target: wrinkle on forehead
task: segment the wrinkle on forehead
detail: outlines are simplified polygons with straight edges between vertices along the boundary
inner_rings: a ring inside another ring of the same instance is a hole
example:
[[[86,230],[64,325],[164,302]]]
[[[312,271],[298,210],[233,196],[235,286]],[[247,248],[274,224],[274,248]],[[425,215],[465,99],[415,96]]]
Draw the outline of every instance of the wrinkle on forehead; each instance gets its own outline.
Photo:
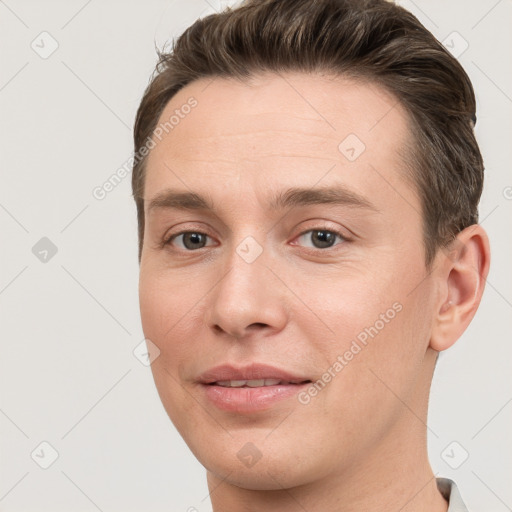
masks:
[[[237,184],[236,191],[245,181],[245,187],[261,190],[275,185],[277,175],[283,184],[312,185],[330,169],[342,178],[354,179],[356,187],[375,171],[368,171],[368,165],[374,166],[392,186],[408,172],[394,173],[407,167],[401,154],[410,135],[408,114],[392,95],[379,86],[341,78],[330,80],[315,75],[293,74],[283,78],[277,75],[262,77],[250,84],[241,83],[234,80],[217,78],[210,83],[204,80],[193,82],[180,91],[165,108],[160,120],[165,120],[191,97],[196,98],[197,106],[157,143],[150,153],[147,161],[149,193],[154,194],[170,180],[188,182],[207,187],[221,183],[223,188]],[[365,144],[365,150],[356,161],[350,162],[340,152],[339,145],[350,133],[355,135]],[[388,186],[378,177],[379,187]]]
[[[168,134],[163,137],[154,152],[172,148],[175,157],[208,154],[211,158],[213,152],[225,155],[237,152],[238,157],[250,157],[243,152],[258,152],[261,157],[277,154],[283,156],[300,154],[304,157],[324,157],[327,152],[338,158],[337,145],[350,133],[355,133],[370,149],[385,142],[391,149],[401,141],[388,137],[390,126],[403,137],[407,137],[407,114],[393,96],[380,86],[342,78],[327,80],[319,75],[290,74],[282,78],[277,75],[266,75],[249,84],[223,78],[217,78],[205,88],[205,79],[193,82],[180,91],[168,104],[161,116],[161,121],[166,119],[192,95],[199,104]],[[196,117],[200,122],[186,122]]]

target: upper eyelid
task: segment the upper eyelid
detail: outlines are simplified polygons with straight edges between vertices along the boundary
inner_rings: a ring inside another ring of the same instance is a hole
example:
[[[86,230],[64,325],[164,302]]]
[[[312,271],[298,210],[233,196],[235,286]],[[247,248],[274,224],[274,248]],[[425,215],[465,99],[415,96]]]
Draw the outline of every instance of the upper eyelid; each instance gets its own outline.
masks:
[[[314,226],[310,228],[303,230],[295,236],[300,236],[311,231],[327,231],[332,232],[338,234],[346,239],[346,236],[339,229],[330,227],[331,226],[327,226],[317,225],[319,226]],[[214,237],[207,232],[201,229],[188,228],[177,232],[167,236],[164,235],[164,238],[171,239],[180,235],[188,233],[198,233],[203,234],[212,238]]]

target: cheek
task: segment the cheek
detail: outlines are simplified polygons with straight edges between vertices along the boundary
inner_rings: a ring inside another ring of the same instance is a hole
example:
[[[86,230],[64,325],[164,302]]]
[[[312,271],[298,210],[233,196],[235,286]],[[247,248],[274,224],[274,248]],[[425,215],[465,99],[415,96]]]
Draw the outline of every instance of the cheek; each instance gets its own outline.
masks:
[[[158,394],[163,405],[170,419],[180,432],[185,428],[183,424],[184,418],[194,419],[186,413],[195,404],[190,399],[181,382],[183,370],[197,356],[190,327],[192,321],[190,317],[194,314],[193,305],[198,301],[190,286],[186,287],[181,283],[159,272],[149,272],[147,268],[141,268],[139,287],[139,297],[142,326],[145,338],[150,340],[160,349],[160,353],[150,366]]]
[[[338,341],[339,347],[335,342],[328,345],[333,349],[343,349],[345,344],[353,339],[359,338],[364,340],[366,330],[377,323],[377,330],[383,333],[397,315],[398,306],[392,307],[401,300],[400,292],[383,279],[382,275],[360,274],[353,272],[349,275],[346,274],[337,278],[303,279],[300,285],[300,291],[296,294],[306,298],[305,302],[316,317],[315,326],[306,324],[304,316],[298,318],[302,329],[312,330],[309,339],[313,342],[322,344],[322,339],[314,336],[313,328],[323,327],[322,332],[332,339]]]
[[[160,351],[160,355],[151,366],[157,386],[164,385],[174,387],[173,379],[187,381],[195,374],[199,354],[203,354],[201,366],[208,364],[208,356],[212,352],[205,322],[205,309],[208,305],[212,283],[211,279],[203,278],[185,268],[179,270],[162,268],[160,264],[151,261],[141,265],[139,284],[139,301],[142,326],[145,337],[157,345]]]
[[[198,299],[200,292],[193,276],[188,276],[186,272],[172,272],[158,266],[158,262],[146,262],[142,261],[139,280],[139,302],[142,322],[145,334],[150,338],[150,334],[162,342],[166,341],[168,337],[172,339],[175,331],[183,328],[183,323],[186,323],[186,317],[193,308]]]
[[[160,355],[152,365],[153,373],[158,372],[165,374],[166,369],[174,378],[179,378],[178,370],[182,364],[194,357],[193,348],[194,344],[190,326],[194,325],[192,318],[194,314],[194,305],[198,301],[197,294],[191,286],[186,286],[177,279],[173,279],[171,275],[160,272],[151,272],[146,268],[141,268],[139,284],[139,300],[141,319],[144,336],[156,344],[160,351]],[[171,376],[167,377],[172,381]],[[159,383],[155,375],[155,380]]]
[[[325,399],[336,401],[341,396],[359,397],[358,407],[366,408],[370,414],[380,408],[380,404],[394,399],[389,387],[406,398],[414,387],[428,344],[430,324],[429,284],[420,267],[389,271],[385,273],[378,271],[363,276],[354,274],[330,283],[316,281],[314,287],[304,281],[301,293],[308,298],[308,304],[320,320],[312,323],[299,319],[300,329],[314,346],[315,353],[320,354],[322,363],[318,370],[326,372],[325,378],[335,374],[330,380],[333,393],[325,393]],[[341,400],[343,407],[351,408],[354,404]]]

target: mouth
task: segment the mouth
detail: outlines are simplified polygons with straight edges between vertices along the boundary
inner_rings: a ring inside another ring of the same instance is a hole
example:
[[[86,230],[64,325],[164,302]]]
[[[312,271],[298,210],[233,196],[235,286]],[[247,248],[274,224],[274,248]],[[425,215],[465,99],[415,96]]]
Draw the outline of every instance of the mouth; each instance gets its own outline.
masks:
[[[262,363],[253,362],[248,365],[242,366],[234,366],[230,364],[220,365],[212,368],[201,374],[198,378],[206,406],[213,406],[225,412],[241,414],[247,414],[265,411],[277,408],[281,403],[289,406],[290,400],[313,382],[305,375]]]
[[[197,380],[203,384],[215,384],[223,386],[236,387],[248,386],[249,387],[258,387],[276,385],[280,383],[289,384],[300,384],[309,379],[309,375],[294,373],[281,368],[262,363],[253,362],[244,366],[236,366],[229,364],[225,364],[213,367],[199,375]]]
[[[206,384],[212,386],[217,386],[231,388],[254,388],[276,386],[287,385],[299,385],[313,382],[311,380],[293,381],[288,381],[279,379],[269,378],[267,379],[239,380],[229,380],[217,381]]]

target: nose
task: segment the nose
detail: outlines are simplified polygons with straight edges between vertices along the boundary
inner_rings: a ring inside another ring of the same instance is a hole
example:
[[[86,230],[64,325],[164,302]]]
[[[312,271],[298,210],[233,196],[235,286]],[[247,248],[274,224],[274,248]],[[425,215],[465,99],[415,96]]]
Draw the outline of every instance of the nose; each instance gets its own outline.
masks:
[[[210,295],[210,300],[207,306],[206,319],[208,326],[218,333],[238,339],[246,338],[255,333],[265,334],[278,332],[284,328],[288,319],[286,288],[280,280],[275,276],[278,265],[272,263],[265,255],[265,251],[253,262],[246,262],[235,250],[230,257],[225,271]],[[274,268],[270,269],[267,264]]]

